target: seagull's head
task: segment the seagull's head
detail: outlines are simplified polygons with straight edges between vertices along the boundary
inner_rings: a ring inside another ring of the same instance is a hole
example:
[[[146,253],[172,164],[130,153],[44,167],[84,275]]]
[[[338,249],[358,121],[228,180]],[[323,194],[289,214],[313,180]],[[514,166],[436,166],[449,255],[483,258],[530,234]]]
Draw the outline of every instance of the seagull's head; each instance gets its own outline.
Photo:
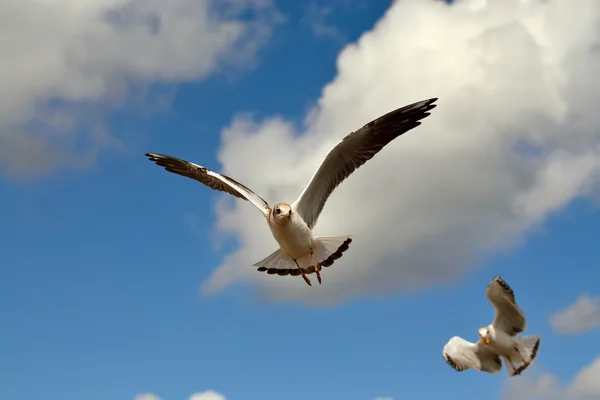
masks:
[[[483,342],[484,344],[489,345],[490,343],[490,333],[488,327],[481,327],[478,332],[479,336]]]
[[[274,206],[271,213],[271,216],[276,224],[280,226],[283,226],[289,222],[291,218],[292,214],[292,209],[290,205],[283,203],[279,203]]]

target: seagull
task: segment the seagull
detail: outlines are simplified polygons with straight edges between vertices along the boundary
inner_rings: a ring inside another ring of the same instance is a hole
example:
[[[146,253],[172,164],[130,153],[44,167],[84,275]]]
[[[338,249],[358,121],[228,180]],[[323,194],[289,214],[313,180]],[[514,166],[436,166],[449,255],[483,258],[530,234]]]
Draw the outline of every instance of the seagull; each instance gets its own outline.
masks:
[[[451,367],[460,372],[472,368],[476,370],[494,374],[500,372],[502,367],[501,357],[504,359],[510,376],[520,375],[524,370],[528,368],[536,357],[539,349],[540,341],[540,335],[533,335],[518,337],[516,335],[525,331],[526,327],[526,320],[523,312],[516,304],[514,293],[510,286],[500,277],[496,275],[488,285],[486,289],[486,296],[495,309],[495,318],[490,326],[478,328],[479,339],[477,343],[472,343],[460,337],[456,336],[450,339],[443,349],[442,354],[444,359]],[[519,363],[518,367],[514,366]]]
[[[296,200],[291,203],[277,203],[272,207],[263,199],[246,186],[232,178],[188,161],[157,153],[146,153],[145,157],[170,172],[194,179],[215,190],[222,191],[251,203],[262,212],[274,238],[279,245],[279,249],[260,261],[254,264],[258,271],[272,275],[287,276],[302,276],[307,285],[313,286],[307,275],[315,273],[320,285],[322,281],[320,272],[322,268],[331,266],[348,249],[352,239],[351,235],[337,236],[314,236],[312,231],[328,198],[335,188],[353,172],[370,159],[395,138],[420,125],[420,121],[430,115],[429,111],[436,107],[436,97],[408,105],[390,112],[368,123],[361,128],[347,135],[328,152],[307,185]]]

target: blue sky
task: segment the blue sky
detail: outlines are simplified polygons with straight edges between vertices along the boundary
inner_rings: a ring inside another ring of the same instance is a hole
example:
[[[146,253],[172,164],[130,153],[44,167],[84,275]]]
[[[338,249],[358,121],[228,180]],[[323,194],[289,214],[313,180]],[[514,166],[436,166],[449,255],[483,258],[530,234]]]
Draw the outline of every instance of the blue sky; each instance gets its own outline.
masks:
[[[495,246],[447,282],[441,280],[384,294],[359,292],[340,298],[340,302],[323,308],[296,301],[263,301],[259,285],[245,280],[207,297],[199,289],[235,249],[235,240],[220,249],[215,246],[215,203],[223,196],[193,182],[167,173],[148,162],[142,154],[149,151],[170,154],[220,170],[221,132],[241,113],[251,113],[255,122],[279,115],[300,133],[305,129],[307,114],[322,96],[323,88],[337,76],[339,51],[375,26],[392,2],[338,2],[325,18],[330,34],[315,35],[316,18],[308,13],[308,3],[276,4],[285,19],[276,24],[249,68],[215,71],[201,79],[182,79],[178,82],[147,81],[151,96],[167,93],[167,104],[148,113],[122,103],[103,110],[102,125],[122,143],[120,149],[101,150],[96,161],[83,168],[59,168],[47,174],[22,177],[9,168],[0,170],[1,219],[0,342],[0,399],[82,400],[131,399],[141,393],[153,393],[165,400],[187,399],[192,393],[213,389],[231,400],[331,399],[360,400],[416,398],[501,398],[506,372],[493,376],[470,371],[459,374],[445,365],[440,349],[454,334],[475,341],[477,328],[490,322],[493,315],[484,293],[488,281],[498,273],[515,289],[517,300],[528,317],[528,333],[543,336],[539,355],[526,380],[550,372],[566,384],[597,358],[598,329],[575,335],[559,335],[550,327],[550,318],[585,293],[598,296],[599,257],[594,245],[600,234],[600,216],[588,190],[573,194],[512,238],[510,247]],[[250,268],[256,260],[251,258],[239,268]],[[444,105],[444,90],[440,90],[440,110]],[[328,291],[325,284],[310,291]],[[324,283],[337,277],[327,272]],[[489,223],[484,230],[493,231],[498,227]],[[347,131],[330,133],[340,139]],[[55,101],[73,106],[57,95]],[[410,99],[420,100],[415,90]]]

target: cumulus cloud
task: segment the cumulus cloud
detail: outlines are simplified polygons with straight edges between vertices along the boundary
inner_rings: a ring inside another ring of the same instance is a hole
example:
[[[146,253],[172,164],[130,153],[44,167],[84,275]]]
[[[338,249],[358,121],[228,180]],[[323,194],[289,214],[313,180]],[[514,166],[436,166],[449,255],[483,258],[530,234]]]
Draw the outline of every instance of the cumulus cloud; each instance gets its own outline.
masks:
[[[144,394],[139,394],[134,397],[134,400],[162,400],[161,398],[153,394],[149,393],[142,393]]]
[[[600,327],[600,296],[594,297],[584,294],[573,304],[564,309],[559,311],[551,317],[550,322],[551,326],[556,333],[563,334],[576,334],[586,332]]]
[[[196,393],[190,396],[189,400],[226,400],[226,399],[223,395],[212,390],[207,390],[207,391]]]
[[[246,184],[271,203],[295,200],[326,152],[346,134],[394,108],[429,97],[439,97],[438,106],[422,125],[393,142],[347,180],[331,196],[314,230],[317,235],[353,234],[354,241],[342,259],[324,272],[324,286],[309,288],[300,278],[266,276],[250,266],[278,248],[260,214],[249,204],[226,198],[217,208],[216,234],[234,237],[240,245],[203,284],[203,293],[215,293],[238,281],[254,284],[263,298],[319,304],[335,304],[357,296],[380,296],[428,286],[459,278],[474,267],[483,255],[512,245],[554,213],[558,212],[574,199],[592,193],[600,173],[600,114],[596,109],[600,101],[600,80],[595,78],[600,67],[600,1],[581,0],[575,8],[570,0],[460,0],[451,5],[435,0],[397,0],[371,31],[343,49],[337,60],[337,76],[323,88],[322,94],[301,127],[277,115],[258,121],[247,115],[238,116],[223,132],[219,158],[223,172]]]
[[[193,393],[189,398],[189,400],[226,400],[225,396],[219,393],[212,390],[206,390],[208,391]],[[134,400],[162,400],[161,398],[153,394],[149,393],[145,393],[143,394],[139,394],[135,396]]]
[[[220,2],[209,0],[117,0],[69,1],[6,0],[0,3],[0,51],[3,60],[0,67],[0,171],[14,176],[45,174],[61,166],[85,166],[91,163],[101,149],[121,147],[120,141],[111,134],[103,123],[105,110],[133,99],[148,100],[150,84],[171,84],[202,79],[221,66],[235,66],[252,62],[260,45],[268,38],[272,25],[279,20],[269,0],[248,0]],[[165,99],[163,94],[151,98],[153,105],[160,106]]]
[[[552,374],[546,373],[537,377],[531,378],[527,376],[507,379],[502,395],[502,399],[513,400],[596,400],[600,399],[600,383],[597,378],[600,376],[600,357],[594,360],[591,364],[583,368],[568,385],[564,386],[557,377]]]

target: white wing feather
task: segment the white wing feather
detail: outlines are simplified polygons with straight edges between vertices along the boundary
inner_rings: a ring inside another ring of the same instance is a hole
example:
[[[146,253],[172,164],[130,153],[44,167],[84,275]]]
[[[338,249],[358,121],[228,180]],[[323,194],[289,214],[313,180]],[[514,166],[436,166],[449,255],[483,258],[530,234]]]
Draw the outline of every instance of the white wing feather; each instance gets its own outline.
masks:
[[[217,173],[199,165],[173,157],[161,154],[153,153],[147,153],[146,156],[158,165],[164,167],[167,171],[194,179],[215,190],[226,192],[234,196],[250,202],[258,208],[265,216],[269,216],[270,208],[266,201],[244,185],[227,176]]]
[[[495,311],[495,317],[492,324],[496,328],[512,336],[514,336],[525,331],[526,327],[526,319],[524,314],[516,303],[514,293],[510,286],[500,277],[496,275],[486,288],[486,295],[488,299],[494,307]]]
[[[352,173],[381,150],[385,146],[400,135],[420,125],[420,121],[429,115],[428,111],[436,107],[434,103],[438,98],[433,98],[405,106],[389,113],[368,123],[358,130],[349,134],[329,151],[303,191],[292,206],[312,230],[328,198],[334,189]]]
[[[449,340],[443,349],[442,354],[445,362],[457,371],[461,372],[471,368],[476,370],[494,374],[500,372],[502,367],[502,362],[498,355],[489,348],[480,342],[474,343],[468,341],[458,336],[455,336]]]

